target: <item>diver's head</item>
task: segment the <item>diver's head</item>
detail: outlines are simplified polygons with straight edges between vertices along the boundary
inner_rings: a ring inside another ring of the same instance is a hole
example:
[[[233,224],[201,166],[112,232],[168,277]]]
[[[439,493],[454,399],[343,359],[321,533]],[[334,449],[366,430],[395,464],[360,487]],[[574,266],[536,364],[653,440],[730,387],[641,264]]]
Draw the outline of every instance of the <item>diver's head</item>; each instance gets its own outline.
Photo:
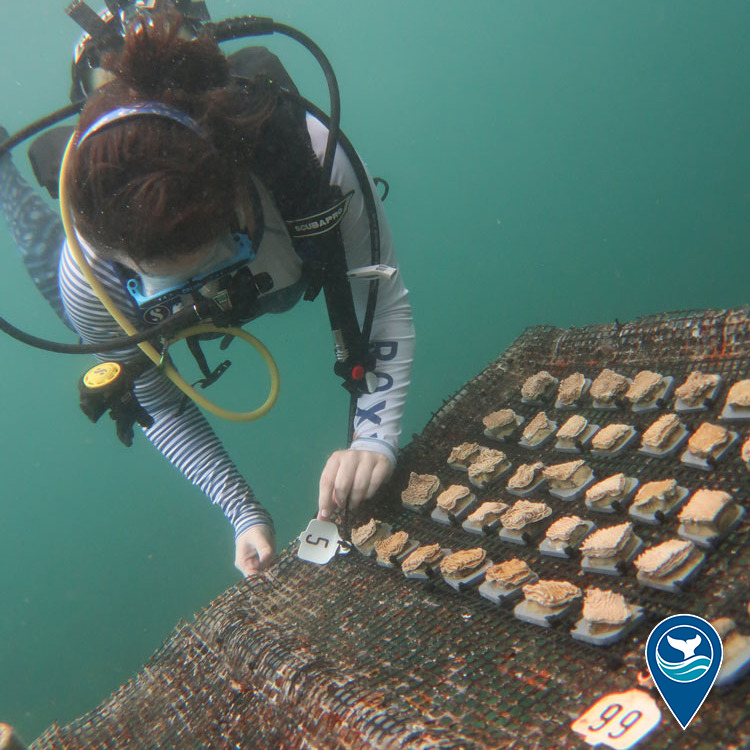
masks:
[[[77,101],[86,97],[113,78],[103,65],[103,60],[107,55],[121,50],[127,30],[131,25],[148,23],[153,16],[177,9],[182,17],[181,34],[186,38],[194,38],[203,22],[211,20],[203,0],[110,0],[105,8],[99,12],[98,17],[88,7],[83,0],[75,0],[66,11],[87,30],[78,41],[74,49],[72,76],[71,101]]]
[[[181,17],[172,11],[152,16],[150,23],[128,28],[121,53],[107,57],[102,63],[114,78],[89,98],[78,123],[78,144],[71,157],[67,180],[76,229],[99,253],[120,259],[124,256],[141,265],[170,263],[218,240],[234,222],[237,191],[251,167],[254,146],[263,125],[273,109],[275,99],[268,87],[259,86],[251,94],[233,83],[227,61],[213,37],[202,31],[194,40],[181,37]]]

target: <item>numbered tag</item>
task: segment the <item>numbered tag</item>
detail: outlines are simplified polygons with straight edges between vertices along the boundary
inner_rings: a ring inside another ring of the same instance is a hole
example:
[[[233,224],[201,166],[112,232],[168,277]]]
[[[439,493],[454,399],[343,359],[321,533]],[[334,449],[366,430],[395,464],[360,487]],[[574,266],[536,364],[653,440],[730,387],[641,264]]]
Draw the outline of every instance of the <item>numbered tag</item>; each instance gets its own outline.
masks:
[[[586,742],[592,746],[603,745],[614,750],[627,750],[634,747],[639,743],[658,726],[661,720],[661,712],[653,698],[642,690],[633,689],[624,693],[612,694],[604,697],[598,701],[587,711],[572,723],[571,728],[576,732],[582,735]]]
[[[339,534],[337,526],[333,523],[312,519],[308,525],[307,529],[300,534],[299,538],[300,544],[297,554],[299,559],[321,565],[325,565],[338,554],[344,554],[350,552],[347,547],[342,546],[343,541]]]

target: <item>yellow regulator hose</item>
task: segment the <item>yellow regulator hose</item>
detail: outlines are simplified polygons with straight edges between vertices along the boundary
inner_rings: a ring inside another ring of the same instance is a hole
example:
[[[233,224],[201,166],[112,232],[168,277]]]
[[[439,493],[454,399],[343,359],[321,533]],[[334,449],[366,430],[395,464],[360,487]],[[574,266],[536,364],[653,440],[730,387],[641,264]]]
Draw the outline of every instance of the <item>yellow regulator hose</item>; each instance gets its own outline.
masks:
[[[277,366],[268,349],[255,337],[238,327],[220,328],[210,323],[202,323],[182,331],[169,341],[170,344],[193,335],[208,334],[228,334],[241,339],[256,349],[267,365],[271,381],[270,391],[265,403],[255,410],[246,412],[236,412],[225,409],[210,401],[180,376],[176,369],[148,342],[142,342],[137,345],[164,373],[180,390],[198,405],[214,415],[230,421],[241,422],[256,420],[268,413],[278,397],[280,380]],[[104,287],[96,277],[86,259],[74,229],[68,196],[67,179],[69,159],[74,147],[75,133],[67,145],[61,167],[60,180],[60,205],[61,215],[69,248],[87,282],[106,309],[127,335],[133,335],[139,332],[116,305]]]

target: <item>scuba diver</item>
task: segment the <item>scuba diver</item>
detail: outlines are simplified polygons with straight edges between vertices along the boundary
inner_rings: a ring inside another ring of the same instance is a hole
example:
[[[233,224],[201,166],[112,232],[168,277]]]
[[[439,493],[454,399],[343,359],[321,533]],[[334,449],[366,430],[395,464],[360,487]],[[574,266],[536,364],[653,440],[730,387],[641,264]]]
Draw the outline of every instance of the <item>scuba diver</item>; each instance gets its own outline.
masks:
[[[73,99],[83,106],[65,156],[51,160],[64,166],[48,189],[69,203],[70,229],[21,177],[8,154],[0,152],[0,209],[35,283],[58,315],[85,343],[56,351],[90,351],[117,376],[118,387],[102,396],[86,375],[81,384],[81,408],[94,421],[110,410],[120,439],[129,445],[137,422],[156,448],[223,511],[235,530],[235,566],[246,576],[267,568],[274,553],[273,521],[243,478],[203,414],[165,374],[168,337],[191,322],[211,320],[222,332],[268,313],[280,313],[323,290],[338,356],[335,368],[351,395],[350,444],[329,456],[319,481],[318,518],[324,521],[371,498],[393,472],[413,355],[414,335],[408,295],[398,270],[392,240],[374,184],[334,121],[307,106],[276,57],[262,47],[248,47],[228,57],[220,50],[216,24],[208,23],[204,3],[175,0],[113,0],[99,17],[79,0],[71,6],[87,33],[75,52]],[[209,385],[227,365],[210,370],[200,347],[201,334],[187,339]],[[146,357],[141,350],[147,344],[160,350],[161,360]]]

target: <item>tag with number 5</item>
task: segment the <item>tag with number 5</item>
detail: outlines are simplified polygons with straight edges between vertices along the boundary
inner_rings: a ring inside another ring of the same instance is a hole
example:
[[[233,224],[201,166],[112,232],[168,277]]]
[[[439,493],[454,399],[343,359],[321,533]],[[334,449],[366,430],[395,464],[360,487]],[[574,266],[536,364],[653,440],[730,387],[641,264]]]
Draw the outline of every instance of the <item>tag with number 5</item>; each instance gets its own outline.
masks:
[[[338,554],[344,554],[349,552],[349,548],[342,545],[343,540],[339,534],[337,526],[333,523],[312,519],[308,525],[307,529],[298,536],[300,543],[297,554],[298,558],[306,561],[322,565],[326,564]]]

